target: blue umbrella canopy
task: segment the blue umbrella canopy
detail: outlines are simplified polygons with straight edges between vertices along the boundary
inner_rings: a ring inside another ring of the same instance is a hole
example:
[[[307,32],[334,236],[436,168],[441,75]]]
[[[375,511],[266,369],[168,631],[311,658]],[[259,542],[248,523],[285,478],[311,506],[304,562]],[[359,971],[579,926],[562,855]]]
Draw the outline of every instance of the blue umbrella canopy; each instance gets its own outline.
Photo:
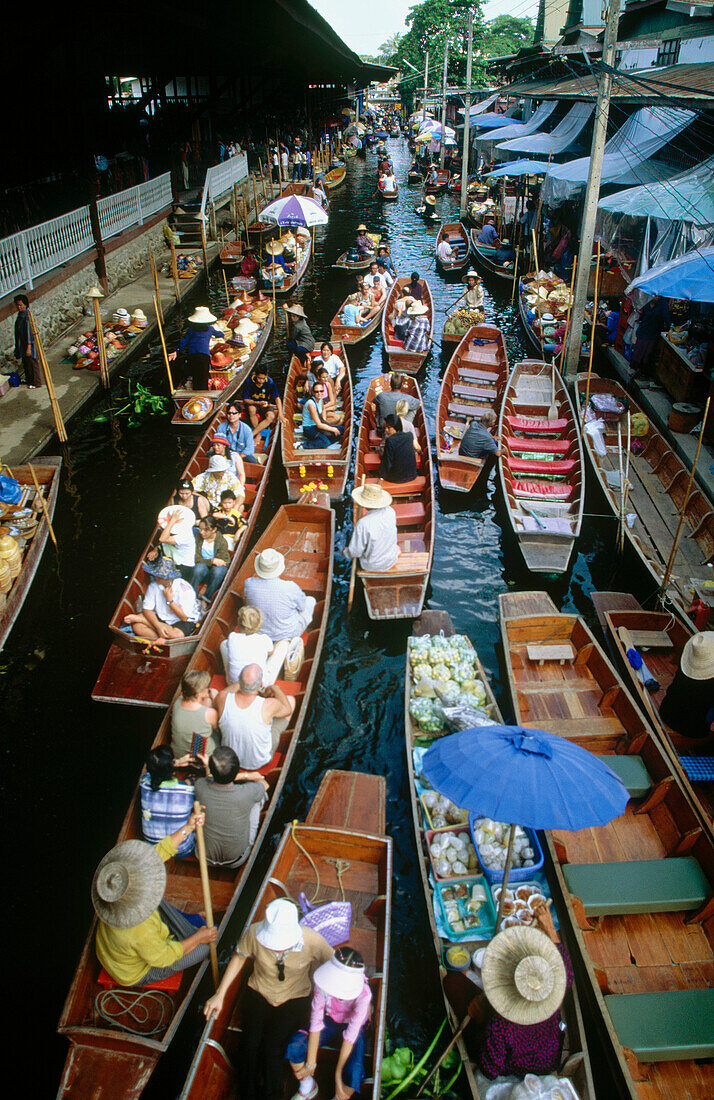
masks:
[[[636,289],[640,290],[646,294],[703,302],[714,302],[714,245],[692,251],[648,271],[634,280],[627,288],[627,294]]]
[[[540,730],[495,725],[461,732],[438,739],[425,754],[422,761],[422,772],[432,786],[459,806],[499,821],[540,829],[576,830],[605,824],[624,812],[629,796],[619,778],[593,754],[561,737]]]

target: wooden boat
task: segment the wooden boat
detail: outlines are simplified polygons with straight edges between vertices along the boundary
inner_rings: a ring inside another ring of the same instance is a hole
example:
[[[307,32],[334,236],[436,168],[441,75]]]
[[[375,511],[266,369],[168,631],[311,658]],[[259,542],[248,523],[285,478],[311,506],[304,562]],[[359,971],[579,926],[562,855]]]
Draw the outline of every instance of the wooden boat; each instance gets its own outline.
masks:
[[[377,189],[380,199],[385,202],[397,202],[399,193],[398,183],[395,178],[395,187],[393,191],[387,191],[383,189],[378,185]]]
[[[292,357],[285,386],[282,443],[282,460],[286,475],[288,498],[293,501],[300,497],[303,485],[314,481],[324,484],[331,500],[340,500],[344,493],[351,455],[353,427],[352,386],[349,365],[344,347],[340,344],[334,343],[334,353],[339,356],[347,368],[338,406],[338,411],[344,414],[344,430],[339,450],[300,448],[302,418],[301,407],[296,401],[295,380],[306,371],[297,356]],[[322,363],[320,352],[317,348],[311,357],[313,362]]]
[[[454,632],[448,612],[426,610],[414,625],[412,639],[408,644],[405,683],[405,745],[412,815],[422,889],[438,965],[444,1003],[452,1030],[456,1031],[465,1013],[465,1005],[471,997],[462,991],[471,989],[471,983],[445,968],[444,953],[451,941],[441,935],[435,918],[433,879],[425,832],[430,826],[416,783],[417,777],[414,750],[428,747],[435,736],[422,730],[410,716],[411,684],[409,657],[413,638],[424,634],[451,636]],[[561,1072],[570,1078],[581,1100],[595,1100],[585,1029],[577,993],[574,986],[564,1002],[562,1013],[566,1026],[566,1036],[561,1061]],[[457,1047],[470,1093],[474,1100],[482,1100],[476,1077],[476,1064],[469,1050],[474,1028],[460,1034],[457,1041]],[[479,659],[475,653],[476,677],[483,685],[485,692],[484,710],[496,725],[504,723],[487,676]],[[461,940],[471,954],[488,941],[475,936],[473,940]],[[458,993],[462,993],[460,1005],[454,1004]],[[465,982],[461,991],[458,987],[459,979]]]
[[[527,316],[527,311],[528,307],[525,298],[525,292],[519,289],[518,296],[519,314],[522,326],[528,341],[537,356],[542,357],[543,353],[543,348],[540,338],[535,332]],[[511,281],[514,275],[511,272]]]
[[[231,268],[239,264],[243,257],[246,246],[242,241],[232,241],[225,244],[221,250],[220,255],[220,260],[223,266],[227,268]]]
[[[428,356],[433,338],[434,318],[434,309],[431,291],[427,281],[423,279],[419,280],[423,292],[422,303],[428,307],[429,333],[429,344],[424,352],[410,352],[405,350],[402,342],[395,339],[392,321],[396,299],[403,293],[404,288],[411,280],[407,277],[397,277],[390,290],[382,317],[382,332],[384,347],[388,356],[390,369],[410,374],[416,374]]]
[[[253,534],[269,480],[280,427],[276,424],[266,451],[261,439],[256,445],[257,454],[265,454],[265,464],[244,462],[246,476],[245,525],[238,533],[230,567],[205,619],[195,634],[186,638],[148,642],[123,631],[124,616],[135,611],[150,581],[142,566],[149,551],[158,545],[160,529],[156,526],[130,578],[109,624],[112,642],[92,692],[93,700],[103,702],[121,702],[145,706],[166,707],[171,700],[193,652],[201,644],[209,629],[212,613],[219,605],[225,592],[230,590],[236,570],[244,557]],[[207,468],[211,440],[222,417],[219,412],[204,434],[181,477],[191,479]]]
[[[573,960],[590,1019],[596,1024],[619,1095],[634,1100],[670,1100],[675,1096],[703,1098],[714,1095],[714,992],[711,976],[714,971],[714,839],[702,826],[663,747],[645,723],[632,698],[581,617],[558,613],[547,595],[532,592],[500,596],[503,637],[516,720],[519,724],[556,733],[602,756],[624,782],[632,798],[625,812],[607,825],[574,832],[555,832],[545,837],[577,953]]]
[[[499,474],[510,522],[529,570],[546,573],[562,573],[567,569],[575,542],[580,533],[584,504],[584,477],[582,444],[579,425],[568,392],[556,367],[538,360],[526,360],[516,365],[507,384],[502,404],[498,433],[500,439]],[[549,420],[549,411],[554,405],[557,416]]]
[[[381,484],[393,497],[393,508],[397,516],[398,540],[401,553],[396,565],[386,573],[364,573],[358,567],[357,574],[362,580],[369,617],[378,620],[416,617],[421,613],[433,560],[434,540],[434,491],[430,443],[421,394],[415,379],[409,377],[404,380],[403,393],[420,401],[413,420],[421,450],[420,474],[411,482],[398,484],[379,480],[378,473],[381,459],[379,452],[381,438],[376,428],[376,416],[373,405],[377,393],[389,387],[389,376],[381,376],[370,381],[365,399],[359,432],[354,485],[360,485],[364,474],[367,482]],[[359,517],[360,509],[355,505],[353,511],[354,524]]]
[[[314,195],[314,189],[312,181],[304,181],[294,182],[285,185],[282,189],[280,197],[284,198],[293,195],[312,198]]]
[[[436,254],[436,264],[443,274],[457,273],[462,271],[469,261],[469,242],[467,233],[460,222],[443,224],[437,237],[435,246]],[[452,259],[445,263],[439,258],[438,247],[445,239],[454,252]]]
[[[382,239],[380,234],[372,233],[366,235],[373,241],[375,251],[374,255],[369,255],[356,261],[348,261],[347,257],[349,250],[345,250],[332,266],[336,268],[355,272],[367,270],[376,256],[376,251]]]
[[[410,169],[408,173],[407,182],[408,186],[414,183],[422,184],[424,177],[422,171],[417,169]]]
[[[312,248],[312,237],[298,238],[290,231],[281,236],[280,240],[284,243],[287,237],[292,236],[300,242],[297,247],[298,251],[297,266],[293,273],[287,277],[280,288],[275,288],[275,294],[281,297],[292,294],[302,280],[310,261]],[[272,294],[272,287],[270,293]]]
[[[352,291],[344,301],[331,321],[331,342],[338,341],[345,345],[352,345],[360,342],[370,335],[379,327],[388,298],[387,294],[383,299],[382,304],[375,316],[364,325],[346,325],[342,323],[341,318],[344,310],[351,296]]]
[[[477,241],[477,235],[480,230],[473,228],[470,233],[470,239],[471,251],[475,260],[486,273],[512,284],[514,277],[514,262],[509,267],[494,262],[493,257],[498,249],[488,247]],[[536,338],[529,324],[529,335],[532,341]],[[540,351],[540,341],[536,340],[539,353]]]
[[[437,180],[436,184],[424,184],[424,190],[425,194],[431,194],[436,195],[444,193],[447,189],[450,175],[447,169],[439,169],[437,172]]]
[[[497,326],[479,325],[471,328],[461,340],[449,364],[440,389],[436,418],[437,457],[439,477],[443,488],[461,492],[469,492],[479,483],[484,483],[493,464],[493,460],[460,456],[458,452],[459,442],[470,420],[491,411],[498,415],[509,372],[508,358],[503,334]]]
[[[352,925],[349,941],[363,955],[373,996],[373,1009],[367,1046],[366,1077],[357,1100],[379,1100],[385,1024],[391,913],[392,861],[391,839],[385,836],[385,779],[372,775],[328,770],[303,825],[287,826],[256,900],[239,935],[263,917],[267,904],[284,895],[281,885],[294,899],[303,891],[309,898],[319,891],[319,902],[344,899],[352,903]],[[235,1096],[240,1056],[240,1022],[249,969],[244,965],[225,1002],[222,1014],[206,1023],[179,1100],[218,1100]],[[316,1077],[325,1095],[334,1090],[334,1052],[319,1051]],[[336,867],[342,860],[348,865],[338,880]]]
[[[625,537],[660,588],[662,583],[678,525],[690,472],[648,417],[648,430],[642,441],[645,445],[641,453],[629,457],[629,488],[625,506],[625,514],[636,515],[632,525],[624,524]],[[679,546],[667,587],[667,597],[679,614],[685,614],[690,604],[692,588],[708,602],[706,590],[697,587],[713,575],[708,563],[714,562],[714,506],[696,482],[689,497]],[[621,432],[623,466],[626,462],[627,422],[624,416],[619,420],[606,421],[604,440],[607,452],[605,456],[598,455],[588,432],[584,432],[585,447],[607,501],[617,518],[621,512],[621,494],[619,488],[619,453],[618,432]],[[645,414],[619,383],[591,375],[589,395],[609,395],[620,400],[631,413]],[[585,377],[579,374],[576,388],[581,404],[584,400],[587,384]]]
[[[318,601],[305,646],[306,658],[297,681],[282,686],[296,698],[296,707],[265,775],[270,787],[269,798],[262,811],[259,831],[248,860],[238,869],[209,868],[212,901],[219,926],[219,943],[269,830],[302,729],[317,674],[327,624],[331,589],[334,531],[334,515],[330,509],[301,505],[288,505],[281,508],[256,546],[257,551],[271,546],[285,554],[287,567],[283,576],[293,580]],[[59,1091],[59,1097],[117,1096],[129,1100],[139,1096],[161,1055],[166,1051],[201,981],[207,964],[183,972],[180,989],[170,997],[171,1009],[163,1023],[155,1018],[148,1020],[149,1027],[161,1024],[156,1033],[142,1036],[97,1021],[94,1004],[99,993],[99,965],[94,950],[96,919],[92,924],[58,1028],[71,1043]],[[189,665],[189,669],[210,671],[214,687],[224,687],[219,647],[234,623],[235,613],[241,603],[244,580],[253,574],[253,559],[249,559],[234,578]],[[198,862],[190,857],[167,863],[166,900],[187,913],[198,913],[204,908]],[[140,803],[137,790],[118,840],[141,839]],[[160,727],[154,746],[171,743],[170,712]]]
[[[171,395],[174,406],[172,424],[183,429],[204,427],[230,398],[234,397],[257,364],[267,345],[274,323],[274,313],[271,301],[264,295],[248,295],[243,298],[256,306],[262,305],[261,312],[265,317],[252,350],[243,360],[237,359],[229,369],[210,368],[209,386],[213,383],[216,388],[205,390],[189,389],[182,386],[173,389]]]
[[[0,593],[0,649],[2,649],[22,607],[35,575],[49,534],[49,526],[41,507],[30,468],[30,464],[13,466],[11,475],[21,485],[22,497],[16,505],[6,503],[0,504],[0,514],[3,535],[7,534],[16,539],[22,558],[20,569],[7,593]],[[31,462],[51,522],[54,513],[59,489],[62,458],[44,456]]]
[[[325,174],[324,182],[329,194],[335,191],[344,184],[346,177],[346,164],[329,169]]]

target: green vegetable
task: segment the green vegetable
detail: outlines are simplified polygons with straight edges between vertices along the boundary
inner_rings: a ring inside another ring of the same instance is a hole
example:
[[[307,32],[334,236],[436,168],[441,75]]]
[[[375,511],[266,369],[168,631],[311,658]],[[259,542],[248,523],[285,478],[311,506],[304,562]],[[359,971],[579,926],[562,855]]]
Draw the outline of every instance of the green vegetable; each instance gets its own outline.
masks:
[[[445,1017],[435,1036],[435,1037],[418,1063],[412,1067],[411,1071],[407,1075],[387,1096],[386,1100],[393,1100],[393,1098],[403,1092],[406,1087],[418,1076],[429,1059],[446,1025],[447,1021]]]
[[[403,1066],[408,1067],[413,1063],[413,1053],[409,1047],[402,1047],[396,1049],[394,1052],[393,1057],[397,1062]]]

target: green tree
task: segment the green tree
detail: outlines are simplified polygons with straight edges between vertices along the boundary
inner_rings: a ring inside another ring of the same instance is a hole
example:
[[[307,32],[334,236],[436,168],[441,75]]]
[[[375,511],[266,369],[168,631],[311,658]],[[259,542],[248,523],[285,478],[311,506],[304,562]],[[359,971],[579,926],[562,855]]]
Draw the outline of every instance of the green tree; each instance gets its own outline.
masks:
[[[497,17],[487,24],[480,42],[479,47],[484,57],[489,58],[507,56],[517,53],[520,49],[532,45],[534,36],[535,26],[530,18],[519,18],[505,14]]]
[[[400,87],[402,91],[414,94],[423,86],[423,77],[412,74],[405,62],[409,62],[422,74],[428,49],[430,66],[429,83],[433,89],[440,82],[445,44],[449,45],[448,82],[452,84],[464,84],[466,72],[468,12],[473,13],[474,37],[474,83],[480,82],[485,67],[479,59],[480,42],[485,30],[480,0],[424,0],[410,9],[405,21],[409,29],[402,37],[392,63],[401,66],[405,75]]]
[[[391,64],[399,48],[403,36],[400,32],[396,32],[387,38],[385,42],[379,47],[378,56],[384,63]]]

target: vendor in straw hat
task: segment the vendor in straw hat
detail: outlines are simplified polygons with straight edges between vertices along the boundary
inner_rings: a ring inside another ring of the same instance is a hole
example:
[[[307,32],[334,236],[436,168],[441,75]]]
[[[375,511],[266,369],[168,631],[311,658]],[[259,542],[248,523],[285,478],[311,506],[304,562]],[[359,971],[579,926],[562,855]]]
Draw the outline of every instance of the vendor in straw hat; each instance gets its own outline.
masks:
[[[278,240],[265,242],[264,250],[269,257],[260,273],[262,286],[267,289],[274,285],[278,290],[282,287],[287,276],[291,274],[291,270],[283,255],[284,245]]]
[[[181,353],[182,380],[191,379],[194,390],[204,391],[208,389],[210,369],[210,343],[213,338],[224,340],[224,333],[213,325],[217,319],[208,308],[199,306],[188,318],[188,327],[176,350],[168,355],[173,362]]]
[[[316,342],[308,324],[306,315],[303,308],[299,303],[291,301],[282,306],[288,322],[288,331],[287,348],[298,356],[303,366],[307,365],[309,355],[315,348]]]
[[[241,1100],[281,1100],[284,1095],[284,1061],[287,1043],[298,1029],[307,1027],[310,1016],[311,974],[333,957],[333,949],[319,933],[299,924],[299,911],[293,902],[281,897],[268,903],[262,920],[251,925],[239,942],[216,992],[203,1007],[207,1019],[222,1012],[228,996],[247,959],[253,963],[243,1004],[243,1056],[241,1062]]]
[[[696,634],[688,640],[682,652],[680,666],[667,690],[659,710],[660,717],[674,730],[682,736],[699,740],[712,737],[714,733],[714,630]]]
[[[357,228],[356,245],[362,257],[373,254],[375,250],[374,242],[368,234],[367,226],[362,222]]]
[[[463,278],[462,282],[466,285],[467,289],[459,300],[464,302],[466,307],[473,309],[478,309],[483,310],[484,302],[484,295],[482,282],[481,278],[475,270],[470,269]]]
[[[255,575],[246,579],[244,587],[244,597],[247,603],[259,609],[263,616],[263,631],[273,643],[286,639],[297,638],[308,628],[312,620],[316,605],[315,597],[306,595],[302,588],[292,580],[283,579],[282,575],[286,568],[285,556],[276,549],[268,548],[257,554],[254,565]]]
[[[491,215],[485,216],[483,225],[476,238],[477,242],[488,247],[499,248],[501,244],[498,233],[495,226],[495,218]]]
[[[99,962],[114,981],[125,987],[140,986],[162,980],[177,972],[202,961],[208,955],[208,944],[216,941],[217,927],[199,927],[164,899],[166,880],[165,862],[177,854],[178,849],[205,819],[205,814],[192,813],[186,824],[154,846],[138,840],[128,840],[116,846],[100,862],[92,882],[92,902],[97,916],[96,951]]]
[[[392,496],[379,485],[367,483],[354,489],[351,494],[354,500],[365,513],[357,520],[349,543],[342,553],[348,559],[359,559],[360,569],[365,572],[386,572],[395,565],[399,556],[396,515],[391,506]]]

